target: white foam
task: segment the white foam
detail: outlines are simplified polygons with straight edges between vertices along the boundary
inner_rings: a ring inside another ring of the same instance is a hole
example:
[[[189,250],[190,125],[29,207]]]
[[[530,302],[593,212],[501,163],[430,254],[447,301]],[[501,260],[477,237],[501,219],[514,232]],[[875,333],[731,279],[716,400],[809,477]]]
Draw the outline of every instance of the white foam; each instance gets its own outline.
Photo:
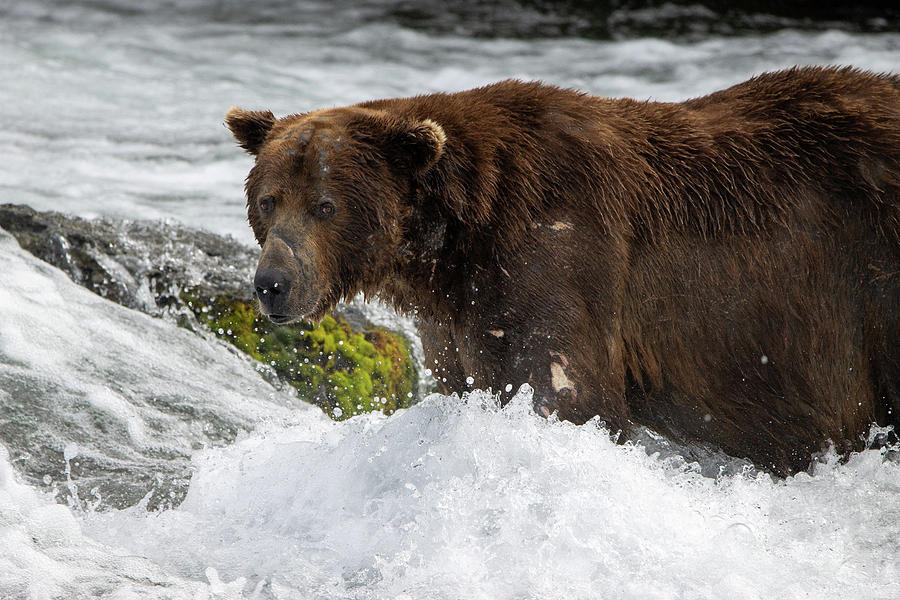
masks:
[[[55,598],[79,598],[104,597],[120,599],[145,598],[169,598],[173,600],[212,600],[214,588],[204,582],[174,577],[145,558],[120,554],[84,535],[78,519],[71,510],[19,482],[10,464],[7,450],[0,445],[0,597],[7,599],[49,600]],[[244,597],[232,591],[215,597],[224,599]]]
[[[248,589],[263,582],[276,598],[726,598],[895,597],[900,591],[898,560],[900,464],[883,462],[877,450],[855,455],[845,466],[832,461],[815,474],[775,482],[765,475],[706,478],[681,460],[650,457],[640,448],[615,446],[604,428],[592,423],[581,427],[540,418],[531,411],[529,390],[524,390],[502,411],[487,394],[475,393],[463,400],[436,395],[390,418],[371,415],[313,427],[280,429],[195,456],[196,471],[186,500],[178,509],[151,515],[134,511],[87,515],[85,531],[104,542],[148,558],[181,576],[195,578],[211,565],[225,582],[246,577]]]

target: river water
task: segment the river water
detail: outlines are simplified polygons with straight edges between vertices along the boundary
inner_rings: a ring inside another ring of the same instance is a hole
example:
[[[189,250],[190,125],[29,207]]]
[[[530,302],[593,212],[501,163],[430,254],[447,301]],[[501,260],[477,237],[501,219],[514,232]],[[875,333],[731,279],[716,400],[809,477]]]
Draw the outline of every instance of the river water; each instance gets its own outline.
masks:
[[[434,395],[390,418],[369,415],[336,424],[261,378],[256,366],[217,342],[108,302],[71,283],[65,275],[24,252],[0,230],[0,389],[5,447],[0,446],[0,598],[511,598],[875,598],[900,598],[900,465],[869,449],[841,464],[827,455],[812,473],[780,481],[752,473],[703,476],[716,467],[637,447],[615,447],[597,424],[576,427],[532,415],[526,389],[503,411],[484,393],[462,399]],[[412,2],[243,3],[194,0],[35,2],[0,1],[0,200],[85,216],[172,220],[253,242],[244,218],[242,182],[252,161],[235,146],[221,120],[230,105],[271,109],[278,115],[381,97],[459,90],[509,77],[536,79],[604,95],[672,101],[706,93],[764,71],[799,64],[850,64],[885,72],[900,66],[900,34],[780,28],[764,33],[596,39],[565,36],[564,16],[503,2],[503,12],[453,11],[444,19],[416,20]],[[116,483],[89,478],[92,463],[162,489],[186,488],[186,499],[150,512],[132,489],[110,499]],[[35,464],[57,464],[35,480]],[[504,35],[491,35],[492,18]]]

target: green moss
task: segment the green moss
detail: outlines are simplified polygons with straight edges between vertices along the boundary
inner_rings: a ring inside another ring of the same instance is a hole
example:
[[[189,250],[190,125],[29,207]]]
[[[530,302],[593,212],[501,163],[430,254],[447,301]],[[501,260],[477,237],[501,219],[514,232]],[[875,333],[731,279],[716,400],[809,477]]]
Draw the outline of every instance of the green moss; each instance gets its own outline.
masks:
[[[196,289],[182,291],[181,298],[201,322],[220,338],[227,341],[252,357],[270,366],[282,379],[295,387],[301,397],[317,404],[328,414],[337,419],[345,419],[359,413],[380,410],[388,414],[411,403],[416,375],[408,342],[401,336],[388,330],[373,326],[364,333],[354,331],[344,319],[327,316],[316,327],[308,323],[279,326],[260,316],[251,303],[226,297],[202,298]]]

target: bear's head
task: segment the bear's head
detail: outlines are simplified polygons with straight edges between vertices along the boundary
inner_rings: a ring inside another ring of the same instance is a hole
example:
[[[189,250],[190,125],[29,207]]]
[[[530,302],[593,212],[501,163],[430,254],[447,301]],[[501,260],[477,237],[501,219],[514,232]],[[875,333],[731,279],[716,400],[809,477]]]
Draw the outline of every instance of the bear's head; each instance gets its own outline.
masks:
[[[275,119],[271,112],[233,108],[226,114],[226,124],[242,147],[257,158],[246,180],[248,219],[262,250],[253,284],[263,313],[278,324],[302,318],[318,320],[342,298],[349,298],[360,292],[374,294],[396,263],[402,242],[404,218],[410,213],[413,181],[433,167],[442,156],[446,139],[444,131],[436,122],[399,117],[384,111],[350,106]]]

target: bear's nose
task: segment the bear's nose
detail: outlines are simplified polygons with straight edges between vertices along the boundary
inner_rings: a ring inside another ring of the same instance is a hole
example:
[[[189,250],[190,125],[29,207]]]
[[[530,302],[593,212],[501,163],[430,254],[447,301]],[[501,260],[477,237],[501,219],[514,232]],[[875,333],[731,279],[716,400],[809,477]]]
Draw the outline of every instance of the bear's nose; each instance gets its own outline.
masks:
[[[283,272],[275,269],[261,269],[256,272],[254,279],[254,287],[260,302],[269,313],[279,313],[280,309],[288,295],[291,286],[291,282]]]

